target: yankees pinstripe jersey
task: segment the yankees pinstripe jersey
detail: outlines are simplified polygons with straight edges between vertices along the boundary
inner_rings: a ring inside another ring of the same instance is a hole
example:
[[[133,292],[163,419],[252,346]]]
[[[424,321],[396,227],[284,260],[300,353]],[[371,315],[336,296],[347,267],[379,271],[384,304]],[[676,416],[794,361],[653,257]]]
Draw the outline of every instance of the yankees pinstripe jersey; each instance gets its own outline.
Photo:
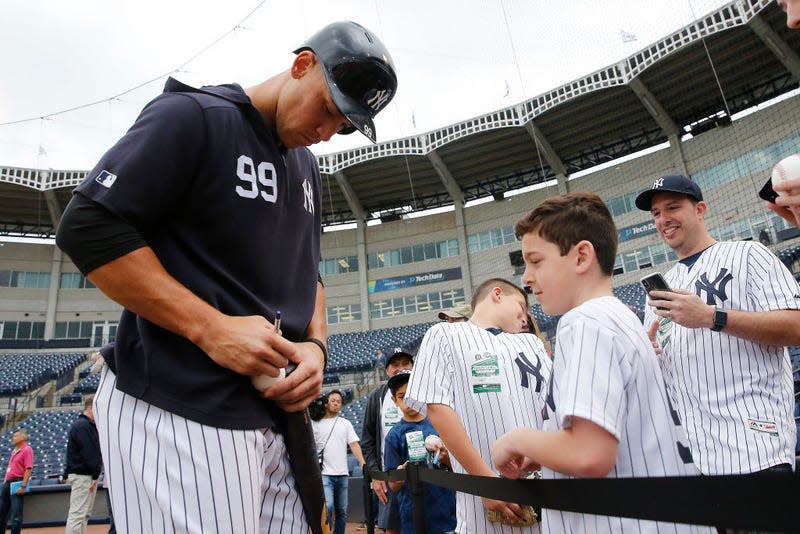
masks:
[[[424,337],[415,361],[404,402],[418,410],[425,404],[443,404],[453,409],[459,417],[475,448],[487,464],[491,466],[491,446],[498,437],[518,427],[541,427],[546,383],[550,376],[551,362],[538,338],[530,334],[495,333],[467,322],[463,323],[440,323],[431,327]],[[487,521],[481,498],[458,492],[456,501],[457,525],[456,531],[460,533],[505,533],[538,532],[538,526],[526,529],[515,528]],[[458,473],[466,472],[453,456],[452,461],[453,470]]]
[[[708,475],[751,473],[782,463],[794,464],[796,429],[793,417],[793,386],[790,360],[786,348],[757,343],[705,328],[686,328],[662,317],[658,337],[663,353],[660,359],[668,391],[685,427],[694,459],[702,472]],[[768,249],[759,243],[745,242],[720,242],[701,252],[693,264],[678,263],[664,276],[671,287],[691,290],[710,305],[725,309],[761,312],[775,310],[800,308],[800,290],[790,273]],[[647,326],[659,318],[648,307],[645,319]]]
[[[565,314],[559,322],[552,375],[549,385],[544,430],[555,431],[570,427],[572,417],[580,417],[602,427],[618,440],[616,461],[607,478],[677,476],[700,475],[685,447],[680,444],[682,436],[672,416],[667,395],[655,353],[644,329],[635,314],[615,297],[600,297],[586,302]],[[591,532],[672,532],[711,532],[707,528],[543,509],[543,531],[553,533]],[[543,477],[557,479],[572,478],[543,466]]]

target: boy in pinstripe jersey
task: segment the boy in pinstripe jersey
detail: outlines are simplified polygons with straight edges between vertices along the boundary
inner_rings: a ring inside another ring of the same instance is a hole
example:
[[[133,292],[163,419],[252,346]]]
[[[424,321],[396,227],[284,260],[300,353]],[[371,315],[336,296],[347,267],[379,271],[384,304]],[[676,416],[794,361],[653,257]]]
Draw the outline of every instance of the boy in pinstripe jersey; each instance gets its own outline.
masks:
[[[490,444],[500,435],[520,426],[540,426],[545,393],[544,386],[550,374],[551,363],[540,340],[534,335],[522,332],[527,330],[527,296],[521,288],[504,279],[490,279],[481,284],[475,291],[472,301],[473,314],[468,322],[438,323],[428,330],[419,349],[404,400],[412,409],[420,411],[427,406],[428,416],[449,451],[454,472],[482,476],[497,476],[491,467]],[[521,521],[527,512],[517,504],[488,499],[458,492],[456,498],[456,531],[460,534],[515,534],[539,532],[538,525],[523,527],[510,525]],[[509,525],[487,519],[487,509],[505,516]]]
[[[563,315],[559,322],[552,374],[549,382],[543,429],[519,428],[500,437],[492,447],[492,460],[502,474],[510,478],[521,478],[541,466],[544,478],[597,477],[659,477],[698,474],[690,458],[681,456],[680,435],[673,421],[655,353],[637,316],[613,296],[611,280],[617,245],[617,232],[607,207],[597,195],[590,193],[573,193],[549,199],[516,224],[515,233],[521,237],[525,269],[522,280],[533,292],[546,314]],[[591,532],[701,532],[707,530],[697,527],[543,509],[542,531],[554,533]]]
[[[771,470],[792,471],[797,428],[793,418],[793,387],[790,361],[785,346],[800,344],[800,289],[786,268],[767,248],[756,242],[716,242],[704,224],[708,207],[698,186],[685,176],[668,175],[660,178],[637,197],[636,206],[651,213],[659,233],[680,260],[664,275],[673,292],[651,291],[649,304],[663,309],[647,308],[645,322],[662,350],[660,361],[669,394],[686,430],[693,458],[702,472],[708,475],[740,474]]]

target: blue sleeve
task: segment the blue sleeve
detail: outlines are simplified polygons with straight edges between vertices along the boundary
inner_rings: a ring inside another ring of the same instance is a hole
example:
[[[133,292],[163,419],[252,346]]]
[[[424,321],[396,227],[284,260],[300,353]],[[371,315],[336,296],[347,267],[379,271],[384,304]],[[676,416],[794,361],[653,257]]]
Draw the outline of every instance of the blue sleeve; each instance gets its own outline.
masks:
[[[387,435],[384,446],[385,446],[384,455],[384,470],[387,471],[395,469],[407,460],[402,457],[403,453],[400,446],[400,440],[403,436],[399,431],[397,427],[393,427]]]
[[[128,132],[105,154],[76,191],[95,201],[144,233],[149,229],[158,227],[159,221],[166,216],[172,216],[182,203],[184,195],[190,189],[205,150],[205,121],[202,109],[194,99],[187,95],[166,93],[160,96],[147,105]]]

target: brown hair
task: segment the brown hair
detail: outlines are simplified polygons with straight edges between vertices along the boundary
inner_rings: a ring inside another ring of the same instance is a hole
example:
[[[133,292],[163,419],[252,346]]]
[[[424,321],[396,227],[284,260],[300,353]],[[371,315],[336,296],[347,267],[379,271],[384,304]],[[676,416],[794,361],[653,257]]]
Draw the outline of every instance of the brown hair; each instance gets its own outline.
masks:
[[[471,305],[473,312],[476,308],[477,304],[483,300],[488,295],[492,288],[496,287],[500,287],[503,292],[511,292],[515,291],[522,295],[525,300],[526,308],[528,304],[528,297],[526,292],[521,288],[515,284],[505,279],[499,278],[492,278],[481,283],[475,291],[472,298]]]
[[[520,238],[526,234],[537,232],[544,239],[557,245],[562,255],[566,255],[573,246],[584,240],[589,241],[593,246],[602,272],[608,276],[612,275],[616,256],[618,235],[611,215],[607,207],[600,197],[593,193],[585,192],[576,192],[550,198],[537,207],[515,224],[515,232]]]

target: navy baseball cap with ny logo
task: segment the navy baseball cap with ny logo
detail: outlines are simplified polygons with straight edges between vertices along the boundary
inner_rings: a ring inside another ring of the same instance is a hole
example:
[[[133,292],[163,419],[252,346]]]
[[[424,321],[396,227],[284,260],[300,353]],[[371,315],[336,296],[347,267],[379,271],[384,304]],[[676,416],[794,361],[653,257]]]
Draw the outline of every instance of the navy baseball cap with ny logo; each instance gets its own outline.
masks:
[[[651,211],[652,198],[656,194],[662,192],[672,192],[684,194],[698,201],[703,201],[703,196],[700,187],[688,177],[681,175],[667,175],[662,176],[653,183],[652,188],[644,191],[637,196],[635,203],[638,209],[645,211]]]

